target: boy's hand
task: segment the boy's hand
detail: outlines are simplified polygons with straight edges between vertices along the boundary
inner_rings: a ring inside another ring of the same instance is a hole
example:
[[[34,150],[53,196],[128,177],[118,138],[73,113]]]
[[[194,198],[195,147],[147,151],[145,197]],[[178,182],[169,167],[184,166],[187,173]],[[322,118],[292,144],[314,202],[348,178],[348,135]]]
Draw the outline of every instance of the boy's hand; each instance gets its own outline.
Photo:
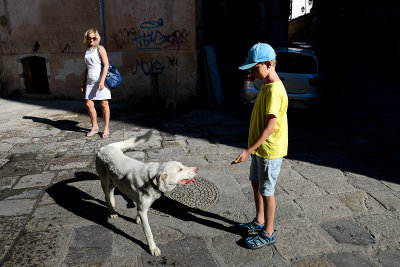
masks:
[[[235,164],[240,163],[246,160],[246,158],[251,154],[246,150],[242,152],[231,164]]]

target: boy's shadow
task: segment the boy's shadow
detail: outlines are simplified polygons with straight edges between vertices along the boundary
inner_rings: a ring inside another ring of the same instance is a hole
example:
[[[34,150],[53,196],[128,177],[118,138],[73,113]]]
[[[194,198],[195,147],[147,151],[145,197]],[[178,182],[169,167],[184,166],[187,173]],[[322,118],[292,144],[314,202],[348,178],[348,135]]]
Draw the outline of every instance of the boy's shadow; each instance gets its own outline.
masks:
[[[109,213],[105,201],[100,200],[95,198],[70,184],[71,183],[90,180],[98,180],[98,176],[92,173],[86,172],[75,172],[75,178],[61,181],[46,189],[47,193],[54,199],[57,204],[71,212],[81,217],[103,226],[141,246],[144,250],[148,251],[148,245],[132,237],[108,222]],[[184,221],[192,221],[213,228],[240,235],[240,233],[235,226],[236,222],[213,213],[194,208],[189,207],[173,199],[164,196],[154,202],[151,208],[155,210]],[[226,226],[222,224],[199,216],[215,219],[231,224],[233,226]],[[135,224],[136,219],[119,214],[119,217],[124,219]],[[134,207],[133,202],[125,197],[128,202],[128,206]],[[93,203],[94,200],[97,204]]]
[[[30,119],[35,122],[43,123],[64,131],[86,132],[88,132],[87,128],[82,128],[78,126],[77,126],[79,122],[70,120],[51,120],[46,118],[42,118],[30,116],[25,116],[22,118],[26,119]]]

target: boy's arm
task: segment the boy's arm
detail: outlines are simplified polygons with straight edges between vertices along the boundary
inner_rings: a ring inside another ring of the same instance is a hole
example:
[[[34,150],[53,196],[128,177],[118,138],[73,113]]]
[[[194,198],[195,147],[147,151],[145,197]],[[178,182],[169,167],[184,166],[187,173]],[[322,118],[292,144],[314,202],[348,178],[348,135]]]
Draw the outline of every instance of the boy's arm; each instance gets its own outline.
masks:
[[[257,139],[254,144],[240,154],[231,164],[236,164],[242,162],[256,149],[274,132],[276,124],[276,120],[277,120],[276,116],[272,115],[273,114],[268,114],[265,119],[266,119],[266,126],[259,137]]]

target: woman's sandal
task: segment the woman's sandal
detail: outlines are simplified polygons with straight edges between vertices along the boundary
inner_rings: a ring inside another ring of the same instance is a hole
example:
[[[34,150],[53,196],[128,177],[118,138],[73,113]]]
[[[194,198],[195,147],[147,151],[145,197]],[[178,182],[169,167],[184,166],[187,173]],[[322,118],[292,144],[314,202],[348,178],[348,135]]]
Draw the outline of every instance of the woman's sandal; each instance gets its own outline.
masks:
[[[276,243],[276,239],[275,232],[270,236],[267,236],[266,232],[263,230],[256,235],[252,236],[251,236],[245,239],[244,240],[244,244],[246,248],[251,249],[259,249],[265,246],[268,246]]]
[[[109,132],[108,133],[104,133],[104,131],[108,130],[109,131],[109,128],[104,128],[104,130],[102,136],[103,139],[106,138],[110,137],[109,136]]]
[[[99,129],[99,127],[94,127],[85,135],[88,137],[90,137],[98,133]]]

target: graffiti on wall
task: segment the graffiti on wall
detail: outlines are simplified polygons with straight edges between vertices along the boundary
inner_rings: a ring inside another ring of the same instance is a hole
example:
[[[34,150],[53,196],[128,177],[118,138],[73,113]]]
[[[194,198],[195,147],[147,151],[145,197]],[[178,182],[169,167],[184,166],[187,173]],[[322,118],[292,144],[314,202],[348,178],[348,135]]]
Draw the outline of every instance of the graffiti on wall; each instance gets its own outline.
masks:
[[[145,50],[157,50],[167,48],[174,48],[178,50],[182,48],[189,47],[189,39],[190,32],[185,29],[177,29],[167,33],[161,28],[164,26],[164,21],[161,17],[160,19],[151,21],[145,21],[140,24],[139,28],[133,27],[129,28],[123,28],[119,30],[118,34],[112,36],[112,39],[116,42],[117,47],[121,48],[131,43],[135,44],[136,49]]]
[[[64,47],[63,49],[62,47],[61,53],[69,53],[71,48],[68,42]]]
[[[178,65],[178,58],[177,58],[174,56],[167,56],[167,58],[171,66],[175,66]]]
[[[137,72],[142,73],[146,76],[148,76],[151,74],[162,74],[165,68],[166,68],[166,64],[158,60],[154,60],[146,61],[141,58],[142,59],[137,59],[135,63],[131,65],[131,71],[134,76],[138,74],[139,73]],[[178,58],[174,56],[166,56],[168,62],[170,66],[174,66],[174,67],[178,66]]]
[[[16,52],[16,47],[15,43],[11,40],[10,40],[7,38],[6,40],[2,40],[1,43],[3,49],[3,53],[6,54],[12,54],[16,53],[15,50]]]
[[[164,66],[160,61],[154,60],[147,62],[142,59],[138,59],[135,63],[131,65],[131,71],[133,75],[136,75],[139,69],[145,76],[149,76],[151,74],[161,74],[163,71],[165,67]]]

